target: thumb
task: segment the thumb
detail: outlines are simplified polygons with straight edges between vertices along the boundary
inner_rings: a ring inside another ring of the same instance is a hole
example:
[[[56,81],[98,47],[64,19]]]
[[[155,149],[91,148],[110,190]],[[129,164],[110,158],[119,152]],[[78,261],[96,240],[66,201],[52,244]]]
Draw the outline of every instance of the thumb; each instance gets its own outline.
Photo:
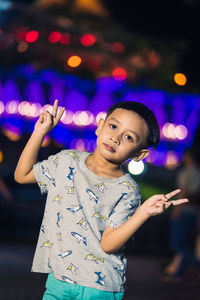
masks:
[[[44,114],[42,112],[39,117],[39,120],[37,120],[41,123],[43,123],[44,119]]]

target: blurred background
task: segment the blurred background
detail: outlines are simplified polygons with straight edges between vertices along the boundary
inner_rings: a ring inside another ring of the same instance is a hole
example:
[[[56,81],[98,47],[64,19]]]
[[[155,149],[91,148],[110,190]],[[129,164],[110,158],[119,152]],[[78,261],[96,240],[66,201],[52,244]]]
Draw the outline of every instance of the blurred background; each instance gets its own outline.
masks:
[[[135,164],[128,162],[123,165],[124,171],[130,172],[141,188],[143,200],[156,193],[166,193],[189,182],[191,187],[193,180],[186,176],[187,180],[178,181],[179,172],[186,166],[184,154],[189,148],[192,152],[196,175],[191,178],[199,178],[200,110],[199,59],[200,47],[198,42],[200,3],[196,0],[135,1],[93,0],[58,0],[14,1],[0,0],[0,246],[0,299],[42,299],[46,275],[30,274],[31,263],[42,219],[46,196],[41,196],[37,185],[20,185],[14,182],[13,174],[21,152],[29,137],[40,112],[45,109],[51,110],[51,106],[55,99],[59,100],[59,106],[65,106],[66,110],[59,124],[44,140],[39,156],[39,161],[65,148],[71,148],[83,151],[93,151],[95,147],[95,129],[99,118],[104,117],[107,109],[116,102],[129,100],[142,102],[155,112],[160,128],[161,140],[157,149],[152,151],[147,159],[140,163]],[[125,251],[130,262],[128,269],[128,289],[125,299],[147,300],[151,299],[160,300],[181,298],[187,300],[196,300],[200,298],[200,291],[198,278],[198,268],[189,263],[183,274],[183,281],[177,282],[171,278],[163,279],[163,275],[175,252],[172,246],[170,231],[174,213],[170,208],[165,214],[150,219],[135,235],[134,241],[129,242]],[[200,257],[198,239],[198,229],[194,226],[190,230],[191,236],[188,240],[196,258]],[[199,202],[195,200],[195,212]],[[191,193],[185,188],[186,196]]]

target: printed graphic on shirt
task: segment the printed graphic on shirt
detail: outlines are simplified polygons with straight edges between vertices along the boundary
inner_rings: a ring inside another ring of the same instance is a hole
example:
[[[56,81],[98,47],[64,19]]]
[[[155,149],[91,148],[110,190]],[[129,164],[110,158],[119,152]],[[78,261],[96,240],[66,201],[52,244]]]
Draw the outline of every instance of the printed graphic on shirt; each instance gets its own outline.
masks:
[[[77,275],[78,266],[77,268],[72,262],[71,265],[70,264],[67,268],[67,270],[71,271],[74,275]]]
[[[78,222],[75,224],[79,224],[83,229],[87,231],[88,229],[87,228],[88,222],[83,218]]]
[[[70,170],[67,176],[67,177],[70,181],[74,181],[74,176],[75,174],[74,169],[76,168],[72,167],[69,167],[69,171]]]
[[[75,281],[74,281],[68,277],[66,276],[62,276],[62,278],[61,276],[62,280],[67,282],[71,284],[75,284],[76,286],[77,282]]]
[[[73,213],[75,213],[84,207],[80,206],[82,205],[77,205],[71,204],[71,207],[66,208],[67,210]]]
[[[71,235],[76,239],[78,244],[80,244],[81,241],[83,244],[87,246],[87,241],[86,237],[84,237],[78,233],[76,232],[71,232]]]
[[[71,254],[72,254],[72,250],[69,250],[65,251],[57,255],[59,256],[63,259]]]
[[[128,194],[126,193],[122,193],[121,197],[120,197],[119,201],[123,199],[123,200],[126,199]]]
[[[85,258],[85,259],[90,260],[98,264],[99,262],[100,260],[100,262],[104,263],[104,258],[98,258],[96,257],[92,254],[88,254]]]
[[[104,280],[105,276],[102,277],[101,274],[101,272],[94,272],[97,276],[98,277],[96,281],[95,282],[100,285],[103,286],[104,284]]]
[[[47,185],[43,182],[40,181],[38,182],[42,192],[45,191],[46,191],[47,187]]]
[[[100,192],[102,192],[103,193],[106,189],[107,191],[107,188],[104,183],[101,183],[94,185],[97,186]]]
[[[80,157],[78,157],[76,153],[74,151],[70,151],[67,153],[71,156],[72,156],[73,159],[76,160],[80,161]]]
[[[87,192],[89,196],[89,200],[94,200],[96,203],[97,205],[99,197],[95,195],[95,194],[92,190],[87,188],[86,191]]]
[[[58,233],[56,233],[57,239],[58,241],[62,241],[62,233],[60,232]]]
[[[75,187],[74,186],[70,187],[72,186],[65,186],[67,194],[74,194],[74,189]]]
[[[118,225],[112,221],[109,221],[107,225],[107,226],[111,228],[114,228]]]
[[[52,244],[49,240],[45,242],[39,247],[43,247],[52,248],[53,244],[53,242]]]
[[[56,186],[55,180],[50,173],[47,167],[46,169],[42,164],[41,166],[42,170],[42,174],[44,174],[51,182],[53,186]]]
[[[134,208],[138,206],[138,202],[132,199],[133,200],[128,200],[124,202],[124,205],[130,205],[131,208]]]
[[[133,186],[130,182],[131,181],[125,181],[118,184],[122,184],[128,187],[129,190],[136,190],[136,187]]]
[[[92,216],[97,218],[98,218],[98,219],[106,221],[107,218],[102,216],[100,213],[101,212],[97,212]]]
[[[41,232],[45,233],[45,229],[44,225],[41,225]]]
[[[62,218],[62,216],[60,212],[58,212],[57,215],[57,220],[56,224],[59,228],[60,226],[60,221]]]
[[[63,198],[58,195],[60,194],[58,194],[54,197],[53,202],[57,202],[60,206],[60,203],[62,199]]]
[[[53,158],[53,162],[56,167],[58,166],[58,158],[56,154]]]

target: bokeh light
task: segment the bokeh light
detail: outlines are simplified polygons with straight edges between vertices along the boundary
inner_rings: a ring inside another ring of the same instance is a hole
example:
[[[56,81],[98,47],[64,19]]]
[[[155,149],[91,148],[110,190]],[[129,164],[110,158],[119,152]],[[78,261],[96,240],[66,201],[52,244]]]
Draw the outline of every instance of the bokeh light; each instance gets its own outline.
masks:
[[[25,38],[26,42],[31,43],[35,42],[38,38],[39,36],[39,32],[37,31],[29,31],[28,33],[27,31]]]
[[[3,153],[0,149],[0,163],[2,163],[3,159]]]
[[[145,168],[144,162],[142,161],[137,162],[133,160],[131,160],[128,165],[128,169],[131,174],[136,175],[142,174],[144,172]]]
[[[48,39],[49,42],[53,44],[59,42],[60,41],[62,37],[61,33],[57,31],[54,31],[50,33]]]
[[[82,60],[79,56],[75,55],[70,57],[69,57],[67,61],[67,63],[70,67],[75,68],[73,67],[77,67],[81,64]]]
[[[112,75],[114,78],[115,79],[118,81],[122,81],[126,79],[127,77],[127,73],[125,69],[120,67],[117,67],[119,68],[115,68],[112,72]]]
[[[114,42],[113,44],[112,42],[111,48],[114,53],[120,54],[124,52],[125,50],[125,48],[123,44],[119,42]]]
[[[184,86],[186,84],[187,80],[186,76],[182,73],[176,73],[174,76],[174,80],[177,85]]]
[[[91,34],[86,34],[82,36],[81,40],[81,44],[86,47],[89,47],[93,45],[96,41],[95,37]]]

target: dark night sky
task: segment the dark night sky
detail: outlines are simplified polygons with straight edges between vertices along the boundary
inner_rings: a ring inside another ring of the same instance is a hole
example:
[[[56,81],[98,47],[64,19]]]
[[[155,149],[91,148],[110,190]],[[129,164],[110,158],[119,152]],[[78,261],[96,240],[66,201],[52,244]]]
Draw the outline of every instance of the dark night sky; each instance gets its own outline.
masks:
[[[125,0],[121,1],[111,0],[101,0],[106,6],[111,13],[115,21],[121,24],[130,31],[134,33],[138,33],[145,36],[151,36],[155,38],[164,38],[167,42],[172,43],[176,38],[185,41],[187,45],[187,50],[181,55],[181,59],[179,64],[180,72],[185,72],[190,82],[197,87],[199,86],[199,65],[200,44],[199,46],[200,28],[199,18],[200,12],[200,0],[151,0],[153,1],[145,0]],[[34,0],[15,0],[14,3],[32,3]],[[4,13],[0,19],[6,21]]]
[[[107,0],[103,1],[112,13],[114,19],[125,26],[131,31],[139,33],[145,36],[149,36],[167,39],[165,40],[172,44],[174,39],[181,39],[187,43],[187,49],[180,62],[180,71],[185,72],[188,76],[193,85],[199,86],[199,71],[200,63],[199,65],[200,45],[199,41],[200,33],[200,25],[199,21],[200,9],[200,1],[196,0],[167,0],[159,1],[161,0],[147,1],[143,0],[135,1],[122,0],[124,1]]]

